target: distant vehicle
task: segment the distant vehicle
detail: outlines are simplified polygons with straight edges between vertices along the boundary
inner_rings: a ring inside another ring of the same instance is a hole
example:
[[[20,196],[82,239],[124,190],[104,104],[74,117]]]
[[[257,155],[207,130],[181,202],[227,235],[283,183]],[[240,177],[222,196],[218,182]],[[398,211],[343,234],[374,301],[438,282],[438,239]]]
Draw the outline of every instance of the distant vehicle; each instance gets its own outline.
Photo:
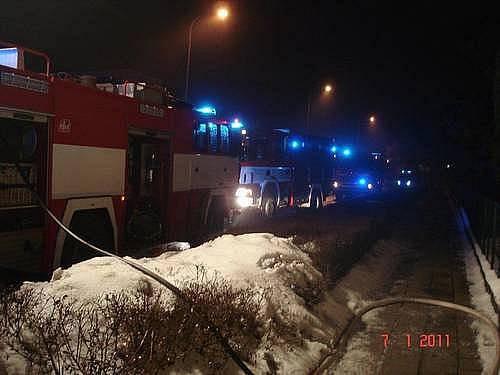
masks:
[[[355,152],[349,147],[344,147],[339,149],[335,156],[334,180],[333,184],[335,191],[336,199],[340,200],[347,197],[351,197],[363,194],[381,191],[383,186],[384,159],[380,153]]]
[[[225,216],[229,217],[238,178],[239,161],[232,144],[240,145],[242,135],[212,113],[199,113],[189,104],[175,99],[165,87],[126,80],[99,80],[94,77],[50,73],[51,62],[45,54],[15,45],[0,42],[0,250],[0,268],[49,275],[55,269],[79,261],[88,249],[71,238],[47,216],[35,196],[34,191],[58,218],[68,227],[91,243],[110,251],[115,251],[133,240],[161,241],[190,240],[223,227]]]
[[[415,187],[416,183],[416,175],[415,170],[406,168],[402,168],[396,175],[394,180],[394,184],[397,188],[406,189],[410,189]]]
[[[329,139],[302,135],[292,132],[288,129],[274,129],[270,131],[262,131],[246,137],[243,148],[239,182],[239,187],[236,192],[236,200],[238,205],[242,210],[250,208],[258,208],[267,216],[272,216],[279,207],[308,207],[314,209],[319,209],[326,205],[333,203],[333,169],[334,165],[333,156],[331,151],[332,143]]]

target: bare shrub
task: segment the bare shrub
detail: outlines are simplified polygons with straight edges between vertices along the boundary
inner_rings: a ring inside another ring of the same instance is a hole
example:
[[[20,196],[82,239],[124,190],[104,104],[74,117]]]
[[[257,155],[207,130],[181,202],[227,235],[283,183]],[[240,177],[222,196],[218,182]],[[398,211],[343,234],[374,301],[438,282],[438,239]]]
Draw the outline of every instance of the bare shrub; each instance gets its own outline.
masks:
[[[267,348],[270,349],[272,345],[281,345],[285,344],[291,347],[294,346],[303,346],[303,340],[295,326],[290,322],[294,320],[291,318],[292,312],[286,307],[281,305],[277,306],[277,303],[271,302],[277,299],[272,297],[272,291],[270,291],[267,300],[269,301],[266,305],[266,311],[265,315],[269,317],[267,324],[266,331],[267,333],[264,341],[267,343]]]
[[[224,367],[229,360],[218,342],[208,330],[206,322],[201,322],[190,304],[154,288],[146,280],[132,293],[123,292],[108,295],[80,304],[68,298],[56,298],[48,295],[41,290],[24,287],[17,291],[11,291],[0,294],[0,342],[25,359],[30,374],[64,373],[91,374],[155,374],[181,361],[186,361],[195,356],[201,360],[200,366],[216,370]],[[238,289],[219,277],[208,277],[203,268],[198,268],[197,278],[184,286],[183,291],[195,303],[196,309],[216,325],[243,359],[250,361],[259,342],[262,330],[257,319],[260,308],[260,301],[250,289]]]
[[[258,297],[249,287],[241,289],[235,288],[221,277],[216,276],[208,277],[206,271],[203,267],[196,267],[196,279],[187,283],[184,291],[188,297],[195,305],[198,310],[204,312],[209,321],[219,328],[221,334],[228,339],[232,345],[244,360],[252,360],[252,354],[257,347],[262,336],[259,322],[257,318],[262,305],[262,296]],[[204,324],[197,322],[190,305],[177,298],[174,308],[182,319],[179,323],[179,334],[183,334],[191,340],[191,345],[197,348],[198,353],[210,359],[210,367],[218,369],[222,368],[227,361],[227,357],[213,335],[208,334],[209,328]]]

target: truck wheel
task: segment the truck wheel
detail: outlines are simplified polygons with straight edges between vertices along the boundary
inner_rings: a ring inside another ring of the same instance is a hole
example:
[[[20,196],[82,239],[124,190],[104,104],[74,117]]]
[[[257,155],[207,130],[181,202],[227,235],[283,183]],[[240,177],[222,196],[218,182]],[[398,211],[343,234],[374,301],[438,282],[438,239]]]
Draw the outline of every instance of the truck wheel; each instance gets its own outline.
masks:
[[[114,253],[114,240],[113,229],[109,215],[106,209],[100,208],[98,209],[89,209],[76,211],[73,215],[69,226],[71,230],[90,243],[98,247]],[[63,268],[67,268],[76,263],[101,255],[68,235],[64,242],[60,265]]]
[[[310,206],[312,210],[317,211],[321,209],[323,205],[321,199],[321,195],[318,191],[314,191],[312,194],[311,199],[311,204]]]
[[[271,217],[275,215],[276,209],[276,199],[272,196],[266,196],[263,201],[262,210],[263,214],[267,217]]]
[[[222,232],[224,229],[224,208],[222,203],[218,200],[214,200],[210,206],[207,219],[207,225],[210,233],[218,232]]]

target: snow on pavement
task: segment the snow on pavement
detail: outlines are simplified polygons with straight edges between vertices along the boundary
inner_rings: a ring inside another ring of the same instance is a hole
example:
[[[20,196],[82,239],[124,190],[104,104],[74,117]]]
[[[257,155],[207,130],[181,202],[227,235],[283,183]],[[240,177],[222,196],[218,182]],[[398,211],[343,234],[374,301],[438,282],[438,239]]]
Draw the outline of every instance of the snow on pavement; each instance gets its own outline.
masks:
[[[498,316],[493,308],[489,293],[487,291],[484,284],[484,279],[481,272],[481,267],[485,275],[486,281],[489,285],[493,293],[497,304],[500,304],[500,280],[492,269],[477,242],[472,234],[472,243],[466,235],[465,231],[469,223],[468,219],[463,208],[460,212],[461,222],[457,217],[457,224],[460,230],[459,237],[463,246],[463,253],[465,261],[467,278],[469,282],[469,289],[471,296],[471,301],[474,308],[489,317],[493,322],[498,323]],[[472,328],[477,331],[476,342],[483,366],[483,368],[488,368],[493,362],[496,354],[495,349],[495,342],[488,326],[484,323],[475,319],[472,324]]]

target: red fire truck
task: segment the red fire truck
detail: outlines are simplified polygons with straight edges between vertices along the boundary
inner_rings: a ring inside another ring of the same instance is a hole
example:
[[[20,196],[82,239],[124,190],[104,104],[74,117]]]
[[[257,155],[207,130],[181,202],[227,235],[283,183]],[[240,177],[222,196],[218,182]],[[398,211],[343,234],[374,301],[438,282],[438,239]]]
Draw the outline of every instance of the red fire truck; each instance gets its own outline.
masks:
[[[199,114],[188,104],[175,100],[163,87],[127,81],[98,82],[91,76],[75,77],[50,73],[50,60],[45,54],[15,45],[2,43],[0,47],[0,268],[47,274],[58,267],[65,267],[83,258],[86,249],[67,236],[43,211],[34,195],[34,190],[63,223],[86,240],[105,249],[120,251],[127,242],[142,241],[192,240],[206,232],[220,228],[233,200],[238,177],[238,159],[231,144],[233,134],[230,126],[213,115]]]

